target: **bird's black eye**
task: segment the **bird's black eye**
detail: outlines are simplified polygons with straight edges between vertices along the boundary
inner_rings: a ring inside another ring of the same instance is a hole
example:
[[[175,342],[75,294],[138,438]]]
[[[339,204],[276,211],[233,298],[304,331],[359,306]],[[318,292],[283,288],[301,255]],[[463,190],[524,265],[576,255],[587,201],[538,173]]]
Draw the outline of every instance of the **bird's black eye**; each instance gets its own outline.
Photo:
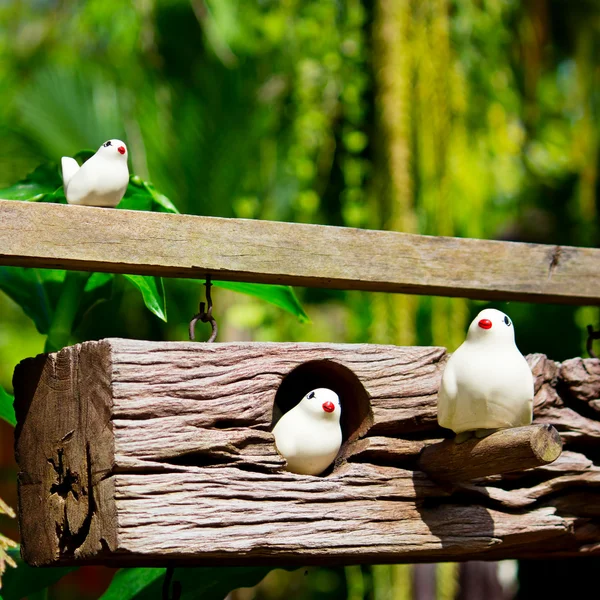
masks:
[[[511,321],[508,316],[505,315],[504,319],[504,323],[508,326],[510,326],[511,325]]]
[[[102,145],[105,147],[113,146],[112,145],[112,144],[110,140],[106,142]]]
[[[307,396],[308,399],[311,399],[315,397],[315,392],[313,391],[311,391]]]

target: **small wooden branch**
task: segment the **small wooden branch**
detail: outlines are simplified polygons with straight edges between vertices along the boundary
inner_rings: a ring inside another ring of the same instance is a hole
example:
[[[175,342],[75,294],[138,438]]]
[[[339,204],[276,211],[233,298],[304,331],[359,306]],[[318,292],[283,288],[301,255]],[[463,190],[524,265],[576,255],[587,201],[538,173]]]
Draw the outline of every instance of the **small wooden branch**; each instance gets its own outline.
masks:
[[[560,456],[562,449],[562,441],[556,429],[550,425],[531,425],[524,427],[502,430],[482,439],[471,439],[460,444],[447,440],[428,446],[423,450],[419,459],[419,467],[433,479],[440,481],[466,481],[487,476],[532,468],[552,463]]]
[[[0,200],[0,264],[18,266],[194,278],[210,275],[216,280],[235,281],[475,298],[592,305],[600,304],[600,249],[414,235],[405,233],[266,221],[217,218]]]

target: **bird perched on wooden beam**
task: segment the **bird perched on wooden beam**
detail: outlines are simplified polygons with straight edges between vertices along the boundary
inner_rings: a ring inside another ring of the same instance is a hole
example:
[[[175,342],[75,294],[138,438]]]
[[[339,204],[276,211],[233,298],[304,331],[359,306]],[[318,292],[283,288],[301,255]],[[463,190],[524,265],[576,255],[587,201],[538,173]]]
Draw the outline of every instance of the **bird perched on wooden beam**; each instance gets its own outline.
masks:
[[[312,475],[319,475],[330,466],[336,457],[340,449],[342,441],[342,435],[340,423],[341,407],[338,395],[332,390],[325,388],[318,388],[307,393],[297,405],[282,416],[275,426],[273,432],[277,449],[287,462],[286,469],[294,473]]]
[[[129,173],[127,163],[128,154],[126,145],[118,139],[113,139],[105,142],[92,157],[80,167],[75,159],[63,156],[61,161],[63,182],[66,199],[69,204],[106,207],[116,207],[123,197],[127,188],[129,180]]]
[[[533,377],[529,366],[516,345],[513,324],[507,315],[496,309],[485,309],[479,313],[470,325],[465,342],[452,354],[444,371],[438,395],[438,422],[443,427],[449,428],[457,434],[455,441],[459,443],[472,436],[483,437],[499,429],[529,425],[532,421],[532,412],[534,389]]]

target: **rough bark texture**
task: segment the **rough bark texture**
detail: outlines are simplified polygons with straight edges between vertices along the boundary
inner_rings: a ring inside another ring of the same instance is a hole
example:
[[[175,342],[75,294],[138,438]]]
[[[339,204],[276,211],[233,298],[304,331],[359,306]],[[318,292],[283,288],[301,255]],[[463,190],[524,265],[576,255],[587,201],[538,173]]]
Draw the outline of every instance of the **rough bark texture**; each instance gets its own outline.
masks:
[[[535,422],[552,425],[559,431],[566,450],[555,462],[546,466],[454,484],[435,482],[418,468],[421,450],[448,434],[436,425],[436,395],[446,355],[445,349],[364,345],[224,343],[220,344],[160,343],[113,339],[85,344],[23,362],[14,374],[18,425],[16,446],[20,469],[20,511],[24,554],[31,564],[100,562],[119,565],[186,564],[306,564],[484,559],[592,554],[600,552],[600,428],[594,403],[600,396],[599,361],[575,359],[560,365],[539,354],[528,357],[536,378]],[[310,389],[326,383],[342,394],[344,444],[334,467],[322,477],[286,473],[270,432],[274,420]]]
[[[0,264],[18,266],[196,278],[209,274],[216,280],[241,281],[475,298],[592,305],[598,305],[600,296],[600,249],[419,235],[396,232],[242,219],[231,219],[122,210],[116,211],[93,207],[0,200]]]
[[[463,443],[457,444],[452,440],[447,440],[426,446],[420,456],[418,467],[436,481],[448,481],[459,482],[487,476],[532,468],[552,463],[560,456],[562,449],[562,441],[556,429],[550,425],[539,424],[499,431],[482,439],[473,438]]]

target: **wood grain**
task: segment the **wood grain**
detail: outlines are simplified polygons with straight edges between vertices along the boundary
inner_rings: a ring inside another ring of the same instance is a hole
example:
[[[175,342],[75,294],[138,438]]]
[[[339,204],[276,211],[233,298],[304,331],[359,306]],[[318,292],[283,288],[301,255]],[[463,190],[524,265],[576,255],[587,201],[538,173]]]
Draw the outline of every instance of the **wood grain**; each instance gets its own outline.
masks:
[[[364,345],[242,343],[224,344],[162,343],[112,339],[84,344],[23,362],[15,373],[23,546],[26,559],[33,564],[163,565],[168,560],[180,565],[323,564],[406,562],[600,554],[600,466],[595,465],[600,446],[599,423],[577,390],[585,390],[585,398],[600,397],[600,386],[590,365],[577,371],[577,385],[569,387],[562,378],[563,366],[539,354],[528,357],[536,380],[535,422],[550,423],[559,431],[566,450],[553,464],[489,477],[453,483],[435,482],[419,468],[419,456],[446,434],[435,421],[436,392],[447,356],[444,349]],[[330,386],[341,390],[345,443],[332,470],[320,477],[286,473],[270,432],[276,416],[274,401],[287,406],[329,378]],[[63,495],[55,493],[60,482],[54,463],[59,449],[63,449],[63,473],[71,473],[72,489]],[[89,515],[89,479],[96,504],[88,535],[81,524]],[[75,542],[65,531],[80,533]],[[281,398],[281,390],[298,398]]]
[[[114,439],[111,426],[110,365],[108,344],[97,343],[90,345],[69,347],[58,353],[25,360],[16,368],[14,377],[15,393],[21,400],[15,407],[18,417],[16,433],[16,457],[21,469],[19,476],[19,516],[21,537],[29,542],[21,546],[23,557],[33,564],[49,563],[66,558],[77,560],[96,556],[99,552],[116,550],[115,481],[113,477]]]
[[[229,219],[0,200],[0,264],[21,266],[197,278],[210,274],[214,279],[305,286],[524,301],[598,305],[600,301],[600,249],[425,236],[395,232],[252,220]]]

